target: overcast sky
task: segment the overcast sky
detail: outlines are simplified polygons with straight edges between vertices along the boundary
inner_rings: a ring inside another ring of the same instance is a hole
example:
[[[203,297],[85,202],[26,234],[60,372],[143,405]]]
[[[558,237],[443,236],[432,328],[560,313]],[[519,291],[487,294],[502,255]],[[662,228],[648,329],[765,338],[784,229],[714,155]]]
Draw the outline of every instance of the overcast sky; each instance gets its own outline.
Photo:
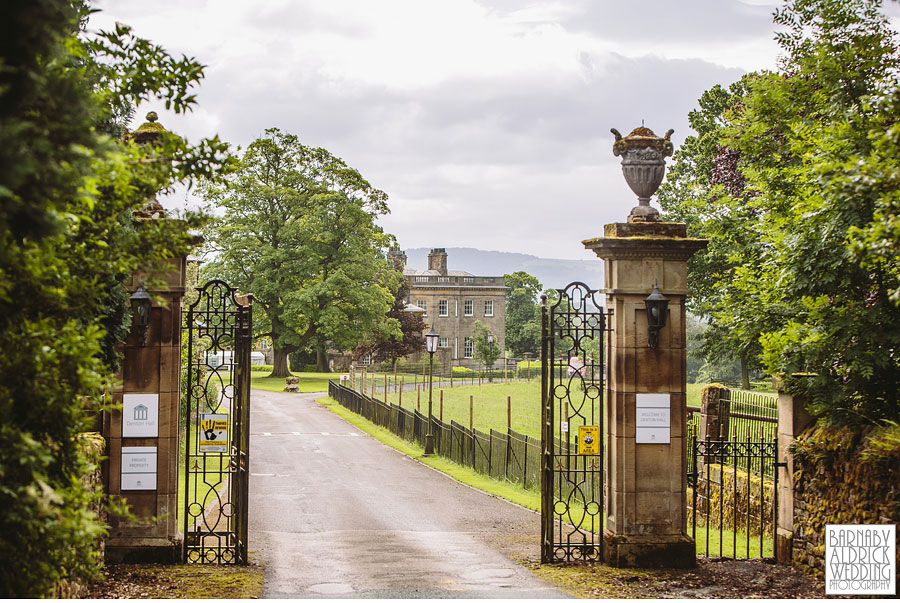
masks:
[[[776,67],[777,52],[770,15],[778,3],[762,0],[287,0],[98,0],[90,28],[109,28],[117,20],[176,54],[186,54],[207,65],[206,76],[197,91],[198,107],[186,117],[164,111],[161,105],[140,107],[135,127],[150,109],[158,110],[162,125],[192,140],[217,134],[235,145],[245,146],[272,126],[298,135],[304,144],[324,147],[360,171],[372,185],[389,193],[391,213],[380,222],[405,247],[473,247],[559,258],[592,259],[580,241],[601,235],[605,222],[623,221],[636,199],[625,184],[617,158],[613,157],[611,126],[625,134],[644,122],[659,135],[674,127],[676,149],[689,133],[687,115],[703,91],[717,83],[728,85],[747,71]],[[183,195],[168,201],[170,207],[184,206]]]

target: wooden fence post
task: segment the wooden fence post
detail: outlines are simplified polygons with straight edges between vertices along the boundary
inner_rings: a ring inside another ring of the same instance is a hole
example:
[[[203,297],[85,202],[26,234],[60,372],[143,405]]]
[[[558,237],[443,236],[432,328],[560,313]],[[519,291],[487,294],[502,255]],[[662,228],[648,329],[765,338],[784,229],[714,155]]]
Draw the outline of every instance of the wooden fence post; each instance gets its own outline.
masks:
[[[387,374],[384,375],[384,379],[383,394],[384,402],[387,403],[388,382],[388,378]]]
[[[511,428],[511,396],[507,396],[507,429],[510,430]]]
[[[443,421],[443,391],[441,388],[440,393],[439,414],[439,419],[442,423]]]
[[[421,402],[420,404],[421,396],[421,390],[419,386],[417,386],[417,410],[421,410]]]
[[[470,395],[470,409],[469,418],[470,418],[469,425],[471,431],[473,428],[474,408],[473,395]]]
[[[402,403],[403,383],[403,378],[401,377],[400,383],[400,387],[398,395],[398,406],[402,408]]]

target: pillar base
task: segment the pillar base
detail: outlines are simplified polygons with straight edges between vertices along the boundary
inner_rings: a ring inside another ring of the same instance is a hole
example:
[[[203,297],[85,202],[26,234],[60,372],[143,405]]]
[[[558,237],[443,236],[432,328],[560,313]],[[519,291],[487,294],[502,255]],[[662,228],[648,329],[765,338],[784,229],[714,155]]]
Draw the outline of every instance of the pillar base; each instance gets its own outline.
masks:
[[[612,567],[623,568],[692,568],[696,566],[696,546],[693,540],[687,536],[622,536],[606,532],[604,536],[606,547],[606,563]]]
[[[168,539],[154,538],[115,538],[107,541],[104,553],[106,562],[111,564],[128,563],[142,563],[177,564],[181,562],[182,547],[180,542],[174,542]]]

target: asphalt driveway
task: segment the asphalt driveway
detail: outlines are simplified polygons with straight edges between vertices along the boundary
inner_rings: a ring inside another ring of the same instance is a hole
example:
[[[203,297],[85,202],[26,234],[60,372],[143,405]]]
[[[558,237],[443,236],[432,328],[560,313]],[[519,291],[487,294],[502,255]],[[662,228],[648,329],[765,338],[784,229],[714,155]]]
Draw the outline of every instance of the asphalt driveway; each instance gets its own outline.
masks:
[[[314,401],[326,394],[284,394],[253,390],[251,404],[250,557],[266,566],[265,596],[291,598],[561,598],[568,597],[504,555],[496,544],[498,540],[526,530],[531,533],[540,520],[537,514],[458,483],[374,440]]]

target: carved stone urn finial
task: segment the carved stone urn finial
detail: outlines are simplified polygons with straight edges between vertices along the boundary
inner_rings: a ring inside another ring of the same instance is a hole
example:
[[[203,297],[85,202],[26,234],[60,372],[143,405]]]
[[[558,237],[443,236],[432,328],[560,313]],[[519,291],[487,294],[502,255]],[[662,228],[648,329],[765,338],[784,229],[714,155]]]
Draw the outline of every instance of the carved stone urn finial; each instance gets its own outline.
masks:
[[[631,210],[627,222],[655,222],[660,220],[659,212],[649,205],[650,199],[662,182],[665,172],[665,158],[673,154],[673,146],[670,139],[675,130],[669,129],[664,138],[658,137],[648,128],[642,126],[633,130],[628,136],[624,137],[614,128],[610,129],[616,138],[613,147],[614,156],[622,156],[622,170],[628,185],[637,196],[639,204]]]

